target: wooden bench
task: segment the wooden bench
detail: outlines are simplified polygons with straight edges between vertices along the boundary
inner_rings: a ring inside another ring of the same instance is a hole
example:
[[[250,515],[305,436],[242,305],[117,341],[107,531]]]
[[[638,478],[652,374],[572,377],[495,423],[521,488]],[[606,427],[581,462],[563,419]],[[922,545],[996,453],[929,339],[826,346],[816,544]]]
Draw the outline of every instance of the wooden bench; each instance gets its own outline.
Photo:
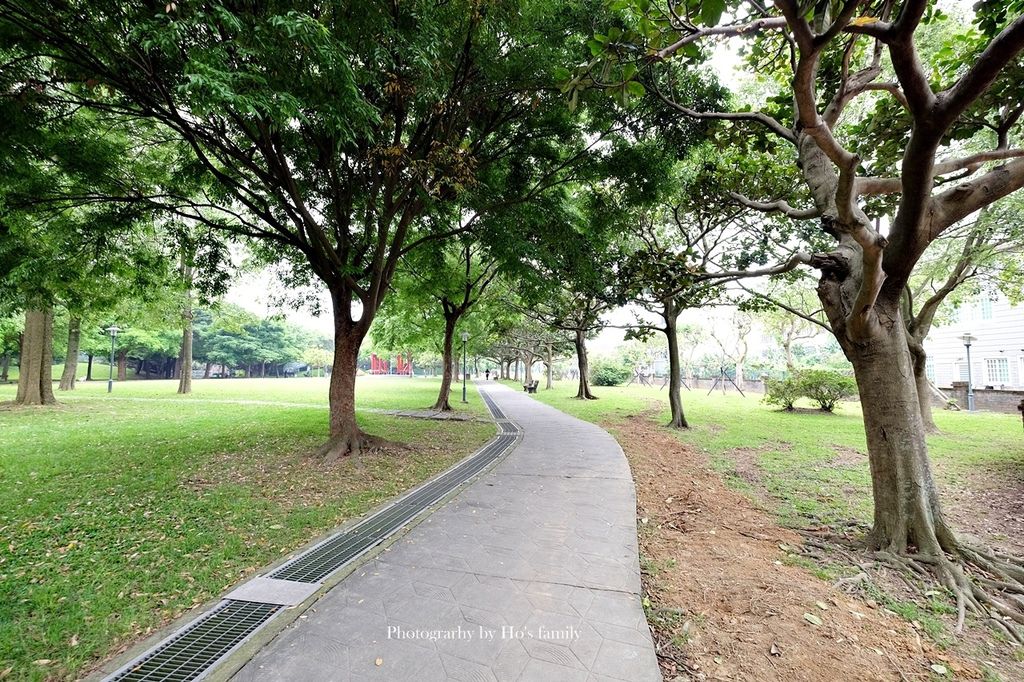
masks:
[[[539,384],[539,380],[533,380],[531,383],[523,384],[523,388],[525,392],[530,393],[536,393]]]

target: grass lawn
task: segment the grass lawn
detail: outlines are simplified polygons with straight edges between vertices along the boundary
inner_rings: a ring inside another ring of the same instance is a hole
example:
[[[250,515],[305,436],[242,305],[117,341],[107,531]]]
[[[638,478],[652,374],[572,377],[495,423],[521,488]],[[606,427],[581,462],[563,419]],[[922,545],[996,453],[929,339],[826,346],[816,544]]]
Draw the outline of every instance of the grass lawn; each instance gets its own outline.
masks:
[[[101,364],[98,360],[94,360],[93,367],[93,377],[96,384],[101,381],[105,383],[109,376],[109,365],[105,364]],[[9,367],[8,372],[8,382],[17,382],[19,375],[19,367],[12,362]],[[87,374],[88,370],[88,363],[82,362],[77,364],[76,375],[81,382]],[[59,381],[64,368],[63,362],[52,365],[52,375],[55,381]],[[135,378],[135,367],[128,367],[127,372],[128,378],[134,380]],[[1,390],[4,384],[0,384]],[[116,377],[116,367],[114,373]]]
[[[132,381],[115,385],[113,396],[107,396],[105,382],[83,383],[72,393],[59,393],[60,407],[0,409],[0,626],[0,679],[73,679],[96,663],[331,527],[365,511],[457,461],[495,435],[492,424],[481,422],[443,422],[405,419],[364,410],[358,420],[368,432],[415,445],[397,454],[371,454],[326,467],[306,456],[327,437],[326,379],[195,380],[193,396],[176,396],[174,381]],[[438,380],[365,377],[358,380],[358,407],[382,409],[424,407],[434,402]],[[474,390],[466,410],[483,415],[487,410]],[[0,401],[12,399],[16,387],[0,385]]]
[[[785,525],[798,526],[839,521],[852,518],[868,522],[872,511],[865,438],[859,403],[841,403],[834,415],[812,410],[811,402],[797,404],[804,409],[790,414],[762,403],[760,394],[739,395],[732,390],[727,393],[683,389],[683,407],[692,429],[678,433],[679,438],[704,450],[713,464],[734,486],[766,490],[769,504]],[[935,419],[942,433],[929,436],[929,446],[939,482],[952,489],[979,474],[1020,478],[1024,465],[1020,417],[1006,414],[935,411]],[[576,382],[557,382],[552,390],[539,389],[536,398],[588,421],[612,424],[625,416],[644,415],[661,423],[668,422],[667,390],[648,387],[593,387],[599,401],[575,401]]]

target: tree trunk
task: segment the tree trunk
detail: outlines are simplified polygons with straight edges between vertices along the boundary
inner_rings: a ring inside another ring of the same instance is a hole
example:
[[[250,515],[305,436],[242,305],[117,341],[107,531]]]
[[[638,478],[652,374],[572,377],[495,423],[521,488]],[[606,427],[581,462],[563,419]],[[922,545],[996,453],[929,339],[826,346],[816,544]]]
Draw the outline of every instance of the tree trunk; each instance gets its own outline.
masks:
[[[856,344],[846,342],[846,351],[854,367],[863,410],[874,499],[874,525],[869,539],[873,547],[904,554],[911,548],[920,553],[933,555],[955,550],[957,541],[945,522],[932,476],[911,356],[902,329],[902,322],[897,320],[892,329],[884,329],[868,342]]]
[[[524,384],[531,384],[533,380],[532,375],[532,370],[534,361],[534,357],[532,354],[528,354],[524,359]]]
[[[552,377],[553,369],[552,348],[552,344],[549,342],[546,349],[546,383],[545,390],[550,390],[553,386]]]
[[[4,354],[0,363],[0,383],[6,383],[8,380],[9,374],[10,354]]]
[[[189,304],[186,308],[184,317],[185,325],[183,329],[180,356],[179,384],[177,390],[177,394],[189,394],[192,390],[193,339],[193,327],[191,307]]]
[[[88,356],[86,381],[92,381],[93,379],[92,375],[94,355],[90,353]]]
[[[69,325],[67,349],[64,366],[61,379],[59,385],[59,390],[74,390],[77,371],[77,365],[80,343],[80,318],[73,315],[69,319]]]
[[[359,349],[376,311],[364,305],[359,321],[352,321],[350,293],[339,291],[331,291],[335,324],[334,354],[329,384],[329,412],[330,440],[317,452],[328,464],[344,456],[361,454],[362,449],[380,440],[365,433],[358,426],[355,409],[355,388]]]
[[[52,383],[52,328],[53,314],[50,308],[35,307],[25,310],[25,328],[22,338],[19,368],[20,372],[15,402],[22,405],[33,405],[56,404]]]
[[[442,380],[438,396],[432,409],[442,411],[452,411],[449,400],[453,375],[453,347],[454,337],[458,316],[445,315],[442,364],[443,368]]]
[[[122,350],[117,352],[117,381],[127,381],[127,351]]]
[[[927,354],[922,344],[914,338],[908,338],[907,342],[913,366],[914,377],[922,423],[926,433],[937,433],[939,430],[933,419],[931,397],[932,389],[927,374]]]
[[[209,379],[211,375],[212,369],[212,362],[207,362],[205,365],[203,377],[205,379]]]
[[[520,378],[519,365],[519,359],[517,358],[515,359],[513,381],[519,382]]]
[[[578,383],[578,391],[575,398],[580,399],[593,400],[598,398],[590,392],[589,379],[589,364],[586,346],[586,339],[584,330],[578,329],[575,332],[574,343],[577,355],[579,376]]]
[[[663,312],[663,318],[665,322],[664,332],[666,336],[668,345],[669,375],[669,398],[671,417],[667,426],[671,428],[690,428],[682,408],[681,395],[682,379],[678,345],[677,322],[679,311],[670,303],[665,305]]]
[[[744,364],[742,360],[735,363],[735,382],[741,391],[744,384]]]

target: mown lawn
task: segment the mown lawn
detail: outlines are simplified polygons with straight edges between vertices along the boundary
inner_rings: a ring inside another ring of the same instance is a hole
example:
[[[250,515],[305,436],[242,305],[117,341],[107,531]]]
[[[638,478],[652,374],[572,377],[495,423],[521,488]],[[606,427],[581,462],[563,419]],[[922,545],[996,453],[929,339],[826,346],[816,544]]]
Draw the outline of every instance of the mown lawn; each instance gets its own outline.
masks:
[[[852,518],[869,521],[872,508],[865,436],[858,402],[842,403],[833,415],[812,409],[811,403],[799,403],[800,411],[788,413],[762,403],[760,394],[739,395],[731,389],[728,393],[683,390],[683,407],[692,429],[678,433],[678,438],[707,452],[713,465],[738,487],[751,487],[751,478],[757,477],[756,486],[767,491],[772,507],[784,524],[794,526],[841,521]],[[1006,414],[935,411],[935,419],[942,433],[929,436],[930,451],[940,482],[952,487],[973,474],[1024,470],[1024,447],[1019,416]],[[594,387],[598,401],[575,401],[575,382],[558,382],[552,390],[539,389],[536,398],[583,419],[608,424],[626,416],[643,415],[660,422],[668,422],[667,390],[647,387]]]
[[[109,374],[109,365],[94,361],[93,366],[93,376],[94,382],[98,383],[102,381],[105,387]],[[8,382],[16,382],[19,377],[19,367],[12,362],[8,369]],[[76,374],[80,381],[87,375],[88,369],[88,363],[83,362],[77,364]],[[59,380],[62,374],[64,367],[64,363],[57,363],[52,366],[52,375],[55,381]],[[128,367],[127,372],[128,378],[132,380],[136,379],[134,367]],[[0,384],[0,390],[4,385]],[[114,373],[116,377],[116,367]]]
[[[457,461],[493,436],[493,425],[483,422],[440,422],[406,419],[365,411],[358,418],[366,431],[413,445],[410,450],[387,454],[371,454],[326,467],[307,456],[327,437],[326,379],[196,380],[193,396],[176,397],[173,381],[134,381],[116,385],[113,397],[105,394],[105,381],[82,385],[53,408],[0,408],[0,594],[0,679],[71,679],[190,608],[212,598],[247,575],[334,526],[365,511]],[[364,378],[358,384],[359,408],[383,409],[425,407],[436,397],[436,380]],[[474,390],[467,409],[483,415],[485,408]],[[14,386],[1,386],[0,401],[13,398]]]

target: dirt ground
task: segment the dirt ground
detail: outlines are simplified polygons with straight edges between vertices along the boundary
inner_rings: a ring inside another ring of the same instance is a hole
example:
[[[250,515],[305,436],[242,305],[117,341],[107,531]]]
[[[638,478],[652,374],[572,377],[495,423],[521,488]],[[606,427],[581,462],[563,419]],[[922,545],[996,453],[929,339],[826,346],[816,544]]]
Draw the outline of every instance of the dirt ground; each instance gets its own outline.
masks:
[[[940,646],[926,635],[920,623],[900,617],[868,598],[849,594],[813,573],[815,565],[799,553],[802,536],[780,527],[769,513],[761,510],[744,494],[727,487],[703,456],[641,416],[606,425],[619,435],[637,483],[640,546],[648,610],[665,680],[857,680],[1024,679],[1024,668],[1014,663],[1006,645],[999,659],[978,656],[978,637],[987,638],[986,630],[969,643]]]

